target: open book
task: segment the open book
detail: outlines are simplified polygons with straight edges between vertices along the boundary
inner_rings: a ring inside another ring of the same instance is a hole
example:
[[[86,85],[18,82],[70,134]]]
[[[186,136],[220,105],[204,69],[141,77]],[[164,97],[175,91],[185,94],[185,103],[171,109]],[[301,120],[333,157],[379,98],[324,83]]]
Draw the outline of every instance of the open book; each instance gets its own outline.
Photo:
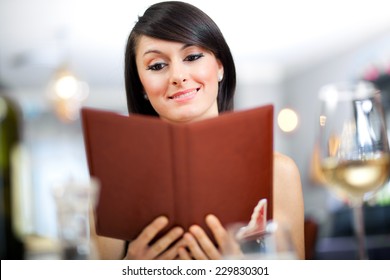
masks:
[[[82,108],[83,131],[90,175],[100,180],[100,193],[95,211],[96,234],[126,240],[134,239],[156,216],[165,215],[170,219],[170,226],[179,225],[186,229],[193,224],[198,224],[206,229],[204,218],[209,213],[215,214],[224,225],[239,222],[249,222],[253,211],[260,199],[266,198],[268,202],[267,219],[272,217],[273,132],[273,105],[267,105],[259,108],[222,114],[218,117],[187,124],[172,124],[155,117],[136,115],[125,116],[112,112],[88,108]]]

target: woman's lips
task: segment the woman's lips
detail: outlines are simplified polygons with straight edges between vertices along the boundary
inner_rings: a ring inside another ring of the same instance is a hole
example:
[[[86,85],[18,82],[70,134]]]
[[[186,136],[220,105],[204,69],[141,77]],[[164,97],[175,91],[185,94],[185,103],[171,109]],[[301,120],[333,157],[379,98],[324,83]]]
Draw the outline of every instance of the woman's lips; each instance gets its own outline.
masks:
[[[187,100],[192,98],[196,95],[199,90],[199,88],[194,88],[196,89],[192,89],[179,92],[174,94],[174,95],[168,98],[179,101],[182,100]]]

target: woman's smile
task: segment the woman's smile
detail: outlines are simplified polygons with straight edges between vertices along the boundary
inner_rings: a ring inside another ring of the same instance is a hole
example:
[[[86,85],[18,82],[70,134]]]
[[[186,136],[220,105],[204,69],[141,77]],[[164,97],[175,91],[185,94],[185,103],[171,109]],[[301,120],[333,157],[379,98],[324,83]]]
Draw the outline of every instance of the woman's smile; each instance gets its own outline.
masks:
[[[194,89],[190,89],[177,92],[168,98],[180,102],[184,102],[192,99],[195,98],[200,88],[196,88]]]

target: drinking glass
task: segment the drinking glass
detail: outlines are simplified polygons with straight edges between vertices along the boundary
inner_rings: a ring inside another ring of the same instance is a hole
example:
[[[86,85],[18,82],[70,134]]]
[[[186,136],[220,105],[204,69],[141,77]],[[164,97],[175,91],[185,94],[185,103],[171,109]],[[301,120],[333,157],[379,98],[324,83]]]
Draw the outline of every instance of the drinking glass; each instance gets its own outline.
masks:
[[[89,222],[89,216],[91,209],[94,205],[98,191],[98,182],[92,178],[89,182],[77,182],[72,180],[62,183],[56,184],[53,188],[53,195],[55,200],[57,213],[58,236],[61,250],[60,257],[62,259],[87,259],[94,258],[93,254],[95,254],[93,245],[90,237]]]
[[[386,184],[389,178],[390,162],[389,146],[384,111],[381,102],[381,94],[372,83],[364,81],[349,82],[329,84],[321,88],[319,94],[321,105],[321,112],[319,120],[320,128],[320,154],[319,159],[322,172],[327,186],[347,202],[353,210],[353,221],[355,233],[358,241],[358,254],[360,259],[367,259],[365,243],[363,208],[364,201],[374,195],[380,188]]]
[[[269,220],[267,223],[264,231],[244,238],[239,237],[238,233],[247,225],[243,223],[238,223],[227,226],[230,241],[229,245],[233,248],[227,250],[224,255],[224,259],[238,259],[253,260],[251,259],[286,260],[297,259],[296,251],[293,245],[290,228],[285,225],[279,224],[275,221]]]

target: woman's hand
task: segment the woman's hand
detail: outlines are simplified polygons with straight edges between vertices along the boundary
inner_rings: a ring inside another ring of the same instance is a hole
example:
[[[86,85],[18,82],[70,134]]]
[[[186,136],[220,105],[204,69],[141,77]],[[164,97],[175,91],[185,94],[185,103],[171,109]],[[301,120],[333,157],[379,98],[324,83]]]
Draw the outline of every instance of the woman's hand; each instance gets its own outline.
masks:
[[[197,225],[190,226],[189,232],[185,233],[179,245],[178,251],[180,259],[199,259],[203,260],[210,259],[221,259],[225,255],[232,255],[236,256],[242,254],[239,245],[228,233],[224,227],[223,227],[218,218],[213,215],[208,215],[205,220],[207,225],[210,229],[218,245],[218,249],[213,243],[202,228]]]
[[[168,220],[165,216],[160,216],[153,221],[141,232],[137,238],[130,243],[124,259],[173,259],[177,258],[178,254],[178,247],[181,245],[178,243],[169,248],[175,241],[183,235],[183,229],[179,227],[175,227],[162,237],[151,245],[148,244],[156,237],[156,235],[168,225]]]

